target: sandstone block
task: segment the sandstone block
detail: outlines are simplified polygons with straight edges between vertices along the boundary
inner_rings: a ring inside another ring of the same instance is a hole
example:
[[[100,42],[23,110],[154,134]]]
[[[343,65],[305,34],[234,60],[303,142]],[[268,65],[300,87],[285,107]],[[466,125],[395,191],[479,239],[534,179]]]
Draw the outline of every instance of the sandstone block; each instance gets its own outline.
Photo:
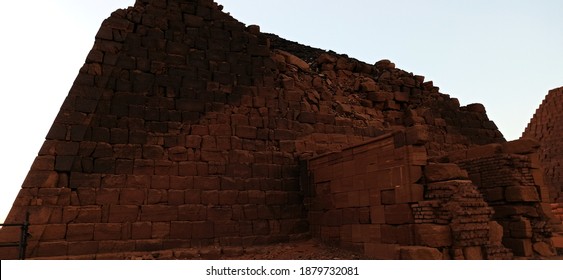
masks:
[[[514,154],[527,154],[535,152],[539,146],[539,144],[536,140],[529,138],[523,138],[521,139],[520,139],[504,143],[503,144],[503,149],[505,153]]]
[[[481,247],[477,246],[474,246],[470,247],[464,247],[463,250],[464,258],[467,260],[481,260],[483,259],[483,255]]]
[[[108,221],[111,223],[126,222],[135,222],[138,218],[139,206],[135,205],[110,205]]]
[[[370,218],[372,223],[377,224],[384,224],[385,222],[385,210],[384,212],[385,206],[377,205],[375,205],[370,207]]]
[[[352,224],[358,224],[359,222],[359,212],[357,208],[345,208],[343,209],[342,210],[342,223],[343,225]]]
[[[315,124],[317,122],[316,115],[316,114],[309,112],[300,112],[299,116],[298,117],[298,121],[302,122],[303,123]]]
[[[168,204],[171,205],[179,205],[184,204],[184,200],[185,194],[183,190],[168,190]]]
[[[241,138],[252,139],[256,139],[257,135],[257,129],[256,127],[240,125],[235,128],[235,135]]]
[[[202,141],[202,137],[199,135],[187,135],[186,138],[186,147],[189,148],[200,148],[201,146]]]
[[[498,188],[483,189],[482,192],[486,200],[486,201],[491,202],[496,201],[500,201],[504,200],[504,195],[505,191],[504,188],[500,187],[496,187]],[[475,182],[473,179],[472,181],[475,183]]]
[[[531,238],[532,236],[532,228],[531,224],[529,220],[525,218],[521,218],[519,221],[511,222],[510,222],[509,226],[510,232],[510,236],[516,238]]]
[[[500,244],[502,243],[503,233],[503,227],[495,221],[491,221],[490,223],[489,221],[489,240],[490,244]]]
[[[121,224],[119,223],[103,223],[99,224],[96,224],[94,228],[94,240],[120,240],[121,238]]]
[[[41,240],[51,241],[64,239],[66,235],[66,231],[67,227],[65,224],[49,224],[51,225],[46,225],[44,230],[41,236]],[[2,232],[2,236],[6,233]],[[8,228],[6,228],[2,230],[4,231]],[[18,238],[14,239],[15,240]]]
[[[424,187],[422,185],[416,184],[408,184],[404,185],[396,186],[394,190],[395,196],[395,202],[398,203],[405,203],[416,202],[422,200],[423,200]]]
[[[232,208],[228,206],[208,206],[206,212],[207,210],[207,220],[212,221],[227,221],[232,219],[233,213]]]
[[[386,205],[392,205],[396,203],[395,192],[395,190],[382,190],[381,193],[381,204]]]
[[[405,92],[395,92],[394,95],[394,99],[398,102],[408,102],[410,99],[409,94]]]
[[[150,159],[135,159],[134,161],[133,172],[134,174],[145,175],[153,175],[154,173],[154,160]]]
[[[230,190],[227,190],[223,191],[219,191],[219,204],[222,205],[231,205],[236,204],[238,197],[239,193],[238,191]]]
[[[150,222],[136,222],[131,224],[131,238],[134,239],[150,239],[152,234],[152,223]]]
[[[317,63],[321,64],[330,63],[335,63],[337,60],[337,58],[332,55],[331,55],[327,53],[322,53],[317,59]]]
[[[265,203],[268,205],[282,205],[287,204],[288,196],[287,192],[277,191],[266,191],[265,196]]]
[[[197,239],[213,238],[215,237],[214,228],[214,223],[212,222],[207,221],[203,221],[201,222],[193,222],[192,225],[192,238]]]
[[[51,171],[45,171],[33,170],[28,173],[22,186],[24,188],[52,188],[57,187],[59,176],[57,172]]]
[[[354,242],[362,242],[364,243],[369,242],[373,242],[373,243],[381,241],[381,226],[379,225],[357,224],[351,226],[352,240]]]
[[[209,191],[205,191],[201,192],[201,203],[205,205],[214,204],[218,204],[219,198],[218,191],[216,190],[207,190]]]
[[[370,224],[371,222],[370,215],[370,211],[369,207],[361,207],[363,208],[359,208],[359,213],[358,211],[359,217],[359,223],[362,224]],[[299,207],[298,211],[293,211],[293,213],[297,216],[300,211],[300,209]],[[367,198],[367,195],[366,196]]]
[[[482,113],[486,113],[485,107],[482,104],[478,103],[471,103],[473,104],[468,104],[466,107],[468,111],[473,112]]]
[[[216,237],[221,237],[238,236],[239,232],[239,226],[238,222],[234,221],[221,221],[223,222],[218,222],[214,224],[214,233]]]
[[[68,222],[77,223],[93,223],[100,222],[101,218],[101,206],[67,206],[63,208],[62,219],[63,223],[70,223]],[[35,221],[31,220],[31,224],[36,223]]]
[[[357,63],[356,62],[349,59],[347,58],[341,57],[337,59],[336,66],[335,70],[346,70],[351,71],[355,68]]]
[[[181,162],[179,163],[179,167],[178,174],[181,176],[194,176],[198,175],[197,172],[197,166],[196,162],[190,161],[184,161],[186,162]]]
[[[443,260],[443,255],[438,249],[429,247],[419,246],[400,246],[400,259],[405,260]]]
[[[503,238],[503,243],[507,248],[512,249],[512,250],[516,256],[518,256],[529,257],[533,255],[533,249],[532,244],[530,239],[523,239],[507,238]]]
[[[57,171],[67,171],[67,172],[71,170],[76,156],[56,156],[54,170]]]
[[[205,206],[197,204],[189,204],[185,205],[182,205],[178,206],[178,220],[185,221],[203,221],[207,219],[207,209]]]
[[[409,146],[407,147],[409,158],[409,162],[414,165],[421,166],[423,166],[427,164],[428,156],[426,149],[424,146]]]
[[[135,250],[138,251],[149,251],[147,252],[163,250],[162,249],[162,240],[136,240],[135,245]]]
[[[414,227],[411,223],[406,225],[393,226],[389,225],[381,225],[381,242],[389,244],[397,244],[406,246],[407,245],[414,245]]]
[[[369,243],[364,243],[364,254],[369,258],[377,259],[382,260],[396,260],[400,258],[400,246],[395,244],[391,244]]]
[[[188,150],[184,147],[176,146],[178,147],[173,147],[169,149],[168,150],[168,156],[171,161],[179,161],[177,162],[183,161],[187,161],[188,157]]]
[[[107,175],[102,178],[101,188],[98,192],[99,197],[102,201],[106,198],[117,201],[119,197],[113,197],[117,194],[118,195],[120,188],[124,188],[126,184],[127,177],[124,173],[120,175]]]
[[[308,63],[307,63],[298,57],[292,54],[285,51],[279,50],[276,51],[286,58],[285,59],[285,60],[287,64],[291,64],[296,66],[300,69],[304,71],[308,71],[309,70],[309,66]]]
[[[409,170],[408,173],[410,177],[410,179],[408,183],[414,184],[418,182],[422,178],[423,174],[423,171],[421,167],[419,166],[408,166]]]
[[[200,156],[201,154],[201,161],[206,162],[220,163],[224,163],[226,161],[225,156],[222,151],[208,151],[202,150]]]
[[[46,171],[52,171],[55,167],[55,156],[51,156],[50,155],[46,156],[37,156],[34,161],[31,167],[31,170]]]
[[[67,227],[67,233],[66,240],[71,241],[89,241],[93,240],[94,232],[94,224],[69,224]]]
[[[533,244],[533,250],[538,254],[545,257],[551,257],[556,255],[556,253],[553,247],[548,244],[544,242],[537,242]]]
[[[64,241],[56,241],[54,242],[43,242],[39,243],[36,249],[37,251],[36,256],[39,257],[62,256],[63,256],[67,254],[68,250],[68,242]]]
[[[120,257],[115,253],[130,252],[131,252],[135,251],[135,247],[136,241],[132,240],[123,241],[119,240],[105,240],[103,241],[99,241],[98,244],[98,254],[105,253],[113,253],[109,256],[116,256],[116,260]],[[103,259],[107,259],[111,257],[109,257],[100,257]]]
[[[510,216],[519,215],[526,215],[532,217],[537,217],[539,216],[538,212],[536,208],[532,206],[522,205],[506,205],[504,206],[496,206],[495,209],[494,218],[502,218]]]
[[[81,241],[83,242],[69,242],[68,245],[68,255],[73,256],[86,255],[91,254],[95,254],[98,252],[98,248],[99,242],[95,241],[91,241],[85,242]]]
[[[379,90],[379,88],[376,82],[370,79],[361,83],[361,90],[367,92],[375,92]]]
[[[211,177],[198,176],[194,177],[194,188],[198,189],[207,190],[216,190],[220,189],[220,178],[218,177]]]
[[[424,169],[424,174],[426,178],[427,182],[434,182],[451,180],[456,179],[464,179],[469,177],[466,171],[461,169],[457,164],[449,163],[439,163],[441,164],[435,163],[437,164],[428,164]]]
[[[512,202],[534,202],[539,201],[539,196],[535,186],[512,186],[505,189],[505,197],[507,201]]]
[[[215,136],[230,136],[231,134],[231,126],[227,124],[212,124],[210,125],[209,126],[209,131],[210,135]]]
[[[227,165],[226,170],[226,175],[237,178],[248,178],[252,176],[252,168],[251,164],[232,163]]]
[[[192,224],[191,222],[179,221],[172,221],[170,225],[170,238],[175,239],[187,239],[191,238],[192,232]]]
[[[178,209],[176,206],[158,205],[141,205],[140,221],[172,221],[177,220],[178,214]]]
[[[483,158],[492,156],[496,154],[502,153],[503,147],[501,144],[487,144],[489,145],[484,145],[473,148],[467,150],[467,158]]]
[[[168,239],[170,235],[170,222],[154,222],[153,224],[152,222],[152,227],[151,238],[154,239]]]
[[[415,235],[415,243],[418,245],[433,247],[437,248],[451,246],[452,242],[452,238],[450,228],[448,225],[422,224],[417,224],[414,229]]]
[[[79,143],[77,142],[63,141],[57,141],[56,146],[56,155],[63,156],[73,156],[78,155],[79,147]]]
[[[122,205],[139,205],[143,204],[146,199],[146,190],[144,189],[139,189],[125,188],[127,189],[122,189],[120,193],[119,203]]]
[[[393,205],[386,205],[384,209],[385,220],[387,224],[391,224],[395,225],[402,224],[413,223],[414,219],[411,208],[409,204],[397,204]]]
[[[169,176],[170,182],[170,189],[179,190],[184,190],[193,188],[193,177],[189,176]],[[165,189],[167,188],[162,188]]]
[[[296,136],[296,132],[292,130],[284,129],[275,129],[274,132],[274,139],[277,140],[295,140]]]
[[[375,63],[375,67],[386,70],[390,69],[394,69],[395,68],[395,64],[391,62],[391,61],[387,59],[383,59]]]

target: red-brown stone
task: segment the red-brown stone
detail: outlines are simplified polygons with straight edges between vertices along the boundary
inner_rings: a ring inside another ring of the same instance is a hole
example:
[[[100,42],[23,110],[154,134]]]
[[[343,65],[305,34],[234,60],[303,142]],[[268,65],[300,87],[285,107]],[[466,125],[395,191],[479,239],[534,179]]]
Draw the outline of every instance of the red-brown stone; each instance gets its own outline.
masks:
[[[113,13],[102,25],[93,46],[23,185],[9,219],[21,220],[30,209],[33,232],[44,232],[34,240],[34,257],[173,249],[177,246],[248,245],[285,241],[309,234],[322,240],[364,252],[366,257],[381,259],[439,259],[443,255],[435,249],[420,246],[441,247],[461,258],[486,257],[486,241],[493,241],[502,249],[498,235],[488,234],[492,212],[480,194],[499,203],[505,200],[514,204],[498,206],[497,219],[514,213],[537,217],[543,214],[519,203],[534,203],[549,197],[534,171],[530,172],[533,183],[517,185],[494,185],[484,176],[472,174],[482,192],[467,179],[467,174],[455,164],[445,164],[447,152],[458,151],[460,160],[514,153],[518,156],[534,154],[535,144],[525,141],[501,144],[505,140],[479,103],[460,108],[458,100],[442,94],[434,84],[399,68],[386,59],[370,65],[346,56],[311,48],[260,32],[259,26],[244,26],[211,1],[180,3],[160,1],[137,1],[136,6]],[[505,243],[528,249],[510,240],[531,239],[529,225],[507,224],[510,236],[505,236]],[[219,257],[220,249],[202,249],[201,257]],[[543,244],[533,248],[544,253]],[[529,168],[539,170],[539,163]]]

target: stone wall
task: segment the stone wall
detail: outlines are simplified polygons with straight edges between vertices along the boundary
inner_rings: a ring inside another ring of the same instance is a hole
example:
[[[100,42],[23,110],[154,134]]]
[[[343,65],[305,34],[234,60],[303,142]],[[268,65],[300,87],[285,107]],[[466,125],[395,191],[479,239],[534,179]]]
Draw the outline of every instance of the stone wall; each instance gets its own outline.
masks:
[[[311,195],[307,202],[311,234],[325,242],[360,251],[371,257],[392,259],[398,257],[398,244],[383,245],[384,241],[394,237],[388,235],[392,230],[385,225],[396,225],[411,224],[415,221],[409,204],[423,199],[423,186],[416,184],[422,175],[421,164],[426,163],[426,150],[422,147],[400,145],[398,142],[403,134],[396,134],[387,134],[363,144],[347,148],[341,152],[322,155],[309,160],[308,168],[310,172],[310,189],[306,191]],[[405,245],[413,245],[408,240]],[[408,231],[409,227],[405,225],[404,229]]]
[[[552,245],[551,236],[552,225],[561,225],[561,220],[552,214],[548,187],[543,182],[543,175],[537,151],[538,143],[529,139],[523,139],[500,144],[492,144],[452,153],[448,156],[449,160],[456,163],[469,173],[469,177],[483,195],[485,199],[494,210],[494,218],[502,227],[504,232],[503,243],[506,247],[511,249],[516,256],[530,257],[534,255],[553,256],[555,252]]]
[[[370,65],[345,56],[300,45],[260,31],[257,25],[246,26],[221,10],[221,6],[209,0],[138,0],[133,7],[116,11],[102,23],[94,44],[22,185],[6,222],[22,222],[26,212],[30,212],[31,234],[28,257],[87,255],[131,251],[149,251],[171,248],[213,246],[246,246],[290,240],[309,235],[309,226],[300,183],[300,160],[353,146],[391,131],[406,130],[406,139],[416,139],[408,145],[425,146],[427,155],[442,155],[450,151],[504,140],[494,123],[488,119],[482,105],[476,104],[461,107],[456,99],[440,93],[438,88],[422,77],[399,69],[387,59]],[[4,228],[0,233],[0,242],[15,236]],[[1,249],[0,257],[9,258],[11,252]]]
[[[362,144],[345,149],[341,152],[322,155],[309,160],[308,167],[310,172],[307,205],[312,235],[325,242],[356,250],[371,258],[382,259],[510,259],[513,254],[501,245],[502,233],[498,224],[491,219],[493,212],[464,172],[456,164],[428,164],[424,142],[413,136],[414,127],[406,131],[388,134]]]

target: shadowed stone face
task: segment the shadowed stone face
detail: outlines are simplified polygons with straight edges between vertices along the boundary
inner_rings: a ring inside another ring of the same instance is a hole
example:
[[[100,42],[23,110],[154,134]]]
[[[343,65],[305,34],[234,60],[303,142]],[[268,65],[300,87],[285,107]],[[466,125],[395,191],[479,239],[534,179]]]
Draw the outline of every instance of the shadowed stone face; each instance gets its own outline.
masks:
[[[133,8],[116,11],[102,23],[94,44],[46,138],[8,217],[8,222],[19,222],[29,211],[31,224],[28,257],[96,256],[133,251],[151,251],[212,246],[234,248],[288,241],[311,236],[373,258],[467,258],[509,259],[512,255],[500,242],[498,227],[491,237],[492,211],[480,192],[478,176],[462,169],[456,160],[507,152],[500,143],[506,142],[480,103],[461,108],[457,99],[441,94],[432,82],[402,70],[386,59],[370,65],[348,57],[295,43],[238,22],[210,0],[176,1],[138,0]],[[536,229],[531,218],[525,226],[507,223],[517,235],[506,241],[526,254],[532,250],[547,252],[550,248],[530,241],[529,226]],[[529,186],[513,186],[515,191],[500,192],[500,201],[539,203],[544,192],[534,193]],[[1,241],[15,237],[14,233],[1,230]],[[0,250],[0,258],[11,258],[12,250]],[[510,146],[520,155],[524,144]],[[511,206],[505,211],[520,211],[524,208]]]

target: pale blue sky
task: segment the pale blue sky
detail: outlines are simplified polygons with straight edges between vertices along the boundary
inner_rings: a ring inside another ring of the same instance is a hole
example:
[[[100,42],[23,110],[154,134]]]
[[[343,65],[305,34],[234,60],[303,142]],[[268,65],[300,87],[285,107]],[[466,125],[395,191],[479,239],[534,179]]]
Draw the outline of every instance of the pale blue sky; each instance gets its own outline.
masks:
[[[478,102],[485,105],[489,116],[499,127],[508,140],[518,138],[548,90],[563,85],[563,1],[519,1],[497,0],[451,1],[441,0],[419,1],[377,1],[289,0],[279,1],[257,0],[218,0],[234,17],[247,24],[259,24],[263,32],[275,33],[287,39],[321,48],[347,54],[368,63],[373,63],[384,58],[392,60],[399,68],[424,76],[440,87],[442,92],[458,98],[462,104]],[[7,214],[23,180],[93,43],[95,35],[102,21],[118,8],[133,5],[134,0],[34,0],[30,1],[6,1],[0,10],[0,33],[2,40],[0,47],[0,90],[3,100],[0,104],[0,123],[2,130],[0,140],[1,168],[4,172],[0,194],[0,221]]]

